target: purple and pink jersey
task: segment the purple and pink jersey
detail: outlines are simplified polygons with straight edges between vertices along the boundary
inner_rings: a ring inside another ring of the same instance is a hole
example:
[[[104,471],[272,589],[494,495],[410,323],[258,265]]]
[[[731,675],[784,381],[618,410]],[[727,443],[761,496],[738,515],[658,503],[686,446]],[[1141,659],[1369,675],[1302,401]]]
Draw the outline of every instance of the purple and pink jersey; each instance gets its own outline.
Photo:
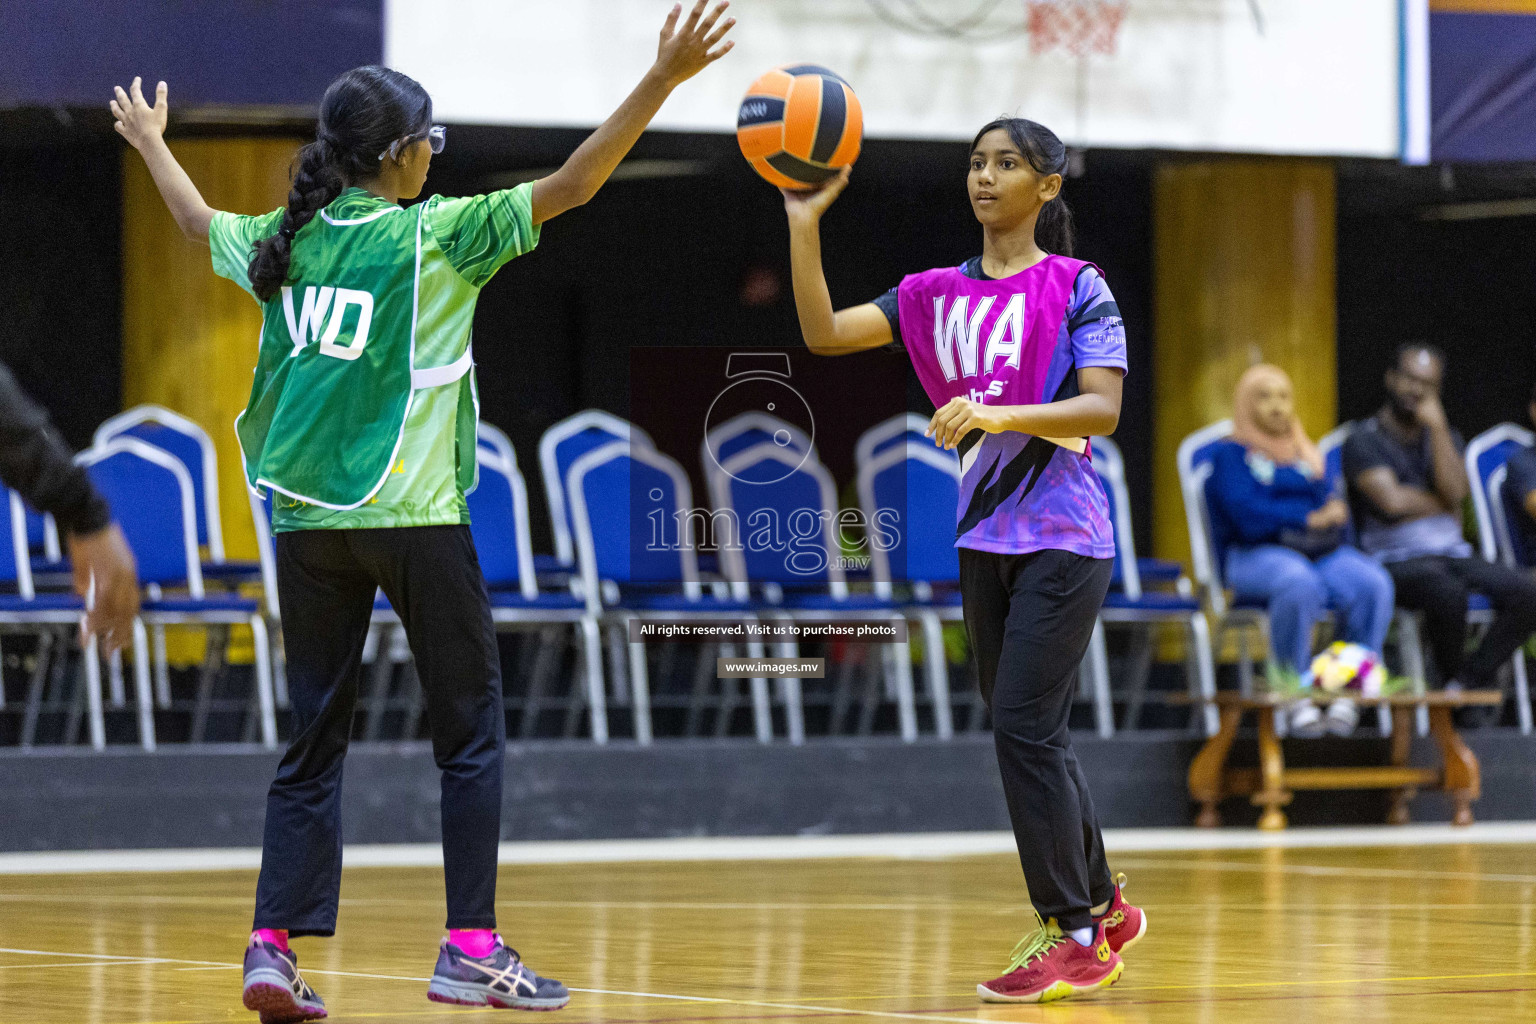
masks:
[[[979,260],[908,276],[893,293],[877,301],[908,352],[920,380],[937,409],[958,395],[991,405],[1029,405],[1061,400],[1077,395],[1076,371],[1091,365],[1127,369],[1124,329],[1117,307],[1101,274],[1090,264],[1054,255],[1019,273],[997,281],[982,274]],[[1013,431],[991,434],[974,431],[960,445],[963,468],[955,546],[1012,555],[1055,548],[1094,558],[1113,558],[1115,547],[1107,497],[1087,454],[1078,454],[1046,440]]]

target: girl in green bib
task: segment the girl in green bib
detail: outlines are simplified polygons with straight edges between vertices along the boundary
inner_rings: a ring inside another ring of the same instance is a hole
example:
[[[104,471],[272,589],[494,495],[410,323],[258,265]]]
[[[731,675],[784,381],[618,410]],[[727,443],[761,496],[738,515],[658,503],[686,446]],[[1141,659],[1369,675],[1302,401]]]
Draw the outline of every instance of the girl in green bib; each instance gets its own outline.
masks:
[[[433,197],[404,209],[398,202],[420,195],[431,159],[446,142],[425,89],[402,73],[371,65],[338,77],[323,97],[315,141],[300,150],[286,207],[257,218],[212,210],[164,144],[168,91],[161,81],[151,106],[136,79],[111,102],[117,130],[141,153],[171,213],[188,236],[209,242],[214,271],[241,284],[263,307],[264,321],[250,399],[236,426],[249,484],[272,491],[278,580],[294,735],[269,793],[253,930],[245,960],[244,1004],[268,1024],[325,1017],[324,1004],[299,974],[289,936],[334,934],[341,869],[339,786],[358,688],[361,654],[377,588],[382,588],[405,625],[428,707],[435,757],[441,771],[441,821],[449,928],[427,993],[433,1001],[537,1009],[565,1006],[567,988],[532,971],[494,932],[504,733],[499,661],[487,594],[469,531],[465,491],[474,484],[477,409],[469,335],[478,292],[504,263],[536,246],[541,223],[593,198],[675,87],[729,51],[727,4],[697,0],[686,16],[679,3],[666,18],[655,63],[617,111],[549,178],[469,199]]]

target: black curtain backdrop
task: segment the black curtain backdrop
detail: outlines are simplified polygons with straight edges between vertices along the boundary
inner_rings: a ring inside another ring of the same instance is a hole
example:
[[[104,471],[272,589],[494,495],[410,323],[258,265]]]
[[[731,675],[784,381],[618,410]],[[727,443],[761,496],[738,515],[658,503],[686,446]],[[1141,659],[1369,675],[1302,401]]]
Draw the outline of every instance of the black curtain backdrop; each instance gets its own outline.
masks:
[[[121,408],[121,372],[120,139],[76,131],[48,116],[36,118],[50,145],[32,145],[9,133],[0,136],[0,285],[0,358],[11,367],[23,387],[48,408],[65,439],[76,448],[87,446],[97,424]]]
[[[1448,358],[1443,399],[1450,421],[1468,438],[1506,419],[1524,424],[1536,370],[1536,266],[1536,217],[1502,215],[1446,220],[1446,213],[1519,213],[1520,206],[1498,206],[1498,201],[1536,193],[1532,167],[1487,168],[1443,173],[1436,169],[1398,169],[1384,184],[1380,168],[1348,168],[1341,174],[1338,237],[1338,380],[1340,421],[1371,415],[1384,401],[1382,376],[1401,342],[1424,339],[1444,349]],[[1482,211],[1464,204],[1494,201]]]

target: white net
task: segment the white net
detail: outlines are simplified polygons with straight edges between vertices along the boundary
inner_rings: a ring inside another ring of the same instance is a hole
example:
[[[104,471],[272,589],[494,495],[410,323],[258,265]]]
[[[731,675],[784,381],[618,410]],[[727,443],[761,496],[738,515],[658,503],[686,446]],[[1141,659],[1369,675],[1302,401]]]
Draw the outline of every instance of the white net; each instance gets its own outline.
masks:
[[[1111,54],[1115,52],[1119,29],[1128,7],[1128,0],[1027,0],[1027,25],[1032,51],[1036,55],[1059,49],[1078,57],[1091,53]]]

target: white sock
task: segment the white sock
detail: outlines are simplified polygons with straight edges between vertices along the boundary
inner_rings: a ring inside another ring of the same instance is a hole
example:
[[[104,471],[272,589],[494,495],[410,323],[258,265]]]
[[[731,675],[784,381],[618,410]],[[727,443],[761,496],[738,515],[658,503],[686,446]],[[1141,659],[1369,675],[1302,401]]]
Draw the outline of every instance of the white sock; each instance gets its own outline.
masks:
[[[1065,933],[1078,944],[1084,948],[1088,948],[1092,945],[1095,929],[1092,927],[1082,927]]]

